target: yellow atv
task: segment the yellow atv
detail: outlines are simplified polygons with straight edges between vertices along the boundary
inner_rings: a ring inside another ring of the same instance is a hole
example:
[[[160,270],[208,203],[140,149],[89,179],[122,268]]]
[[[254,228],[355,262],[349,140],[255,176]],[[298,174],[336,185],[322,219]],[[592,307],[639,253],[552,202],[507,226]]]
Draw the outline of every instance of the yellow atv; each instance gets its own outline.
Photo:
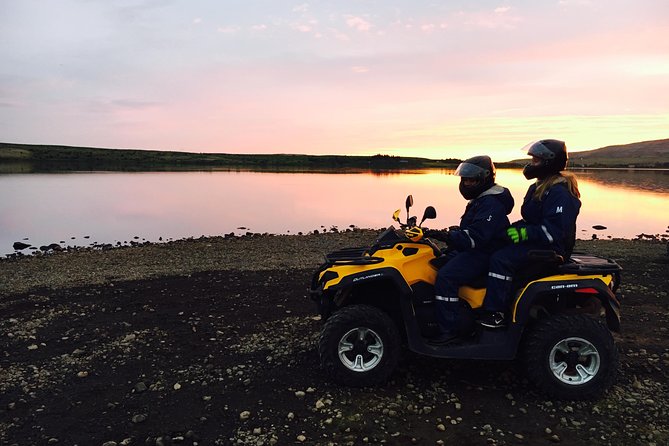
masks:
[[[397,363],[403,340],[413,352],[440,358],[510,360],[522,355],[529,379],[542,391],[555,398],[571,400],[595,398],[612,385],[618,372],[618,354],[611,332],[620,332],[620,304],[616,292],[620,282],[621,267],[612,260],[576,252],[565,261],[553,251],[538,251],[530,253],[534,258],[531,269],[521,272],[514,281],[516,296],[507,312],[509,323],[506,328],[488,329],[473,323],[462,337],[444,345],[432,345],[428,340],[436,334],[434,284],[438,270],[449,257],[431,240],[422,236],[421,224],[427,219],[436,217],[435,208],[428,206],[419,225],[408,213],[414,199],[410,196],[406,200],[407,223],[399,222],[399,210],[392,216],[401,228],[390,227],[381,233],[371,247],[347,248],[328,254],[312,279],[311,293],[324,322],[318,346],[321,365],[334,382],[352,386],[366,386],[382,383],[390,377]],[[459,288],[459,295],[473,321],[481,306],[485,292],[485,280]]]

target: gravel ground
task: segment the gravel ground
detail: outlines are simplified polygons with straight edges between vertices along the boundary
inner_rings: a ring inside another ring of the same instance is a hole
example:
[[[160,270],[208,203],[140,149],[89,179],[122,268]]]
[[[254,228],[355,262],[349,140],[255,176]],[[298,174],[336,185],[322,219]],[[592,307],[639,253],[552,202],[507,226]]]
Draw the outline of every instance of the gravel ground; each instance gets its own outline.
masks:
[[[297,236],[293,235],[256,235],[237,237],[207,237],[181,240],[165,243],[140,245],[102,250],[91,248],[77,248],[71,251],[43,254],[0,260],[0,293],[24,292],[32,288],[41,287],[57,288],[108,283],[116,281],[134,280],[166,276],[191,274],[197,272],[219,270],[248,270],[252,271],[291,268],[315,268],[322,262],[324,254],[344,246],[367,246],[379,231],[369,230],[350,230],[342,233],[335,232]]]
[[[9,445],[263,445],[305,444],[314,445],[418,444],[507,445],[669,445],[669,289],[669,259],[666,244],[656,241],[606,240],[578,241],[576,249],[616,259],[623,267],[623,333],[615,336],[621,355],[621,373],[615,386],[601,400],[590,402],[549,401],[534,391],[515,362],[487,362],[439,360],[404,352],[399,368],[386,386],[372,389],[343,388],[327,381],[318,366],[314,345],[321,325],[307,296],[309,277],[324,253],[345,246],[368,246],[378,231],[356,230],[347,232],[293,236],[255,236],[195,239],[106,250],[83,249],[0,261],[0,442]]]

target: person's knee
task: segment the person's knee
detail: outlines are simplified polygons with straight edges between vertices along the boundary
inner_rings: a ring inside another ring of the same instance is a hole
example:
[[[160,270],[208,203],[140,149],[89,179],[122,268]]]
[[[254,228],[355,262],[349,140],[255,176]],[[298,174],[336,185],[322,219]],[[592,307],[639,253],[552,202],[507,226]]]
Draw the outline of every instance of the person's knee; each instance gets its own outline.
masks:
[[[437,281],[443,283],[456,284],[457,282],[457,277],[460,275],[454,269],[450,268],[441,268],[437,274]]]

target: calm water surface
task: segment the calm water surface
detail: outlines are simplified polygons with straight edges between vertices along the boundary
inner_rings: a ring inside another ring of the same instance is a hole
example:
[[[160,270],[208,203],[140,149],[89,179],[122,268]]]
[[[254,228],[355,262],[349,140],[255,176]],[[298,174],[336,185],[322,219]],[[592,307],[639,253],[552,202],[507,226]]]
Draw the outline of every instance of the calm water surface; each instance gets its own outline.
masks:
[[[213,172],[91,173],[47,174],[0,174],[0,256],[13,252],[12,243],[22,241],[37,246],[53,243],[84,246],[94,243],[112,243],[139,240],[154,241],[231,233],[242,234],[246,232],[293,233],[327,229],[336,226],[342,230],[352,225],[364,228],[380,228],[390,225],[392,212],[403,205],[406,194],[412,194],[415,202],[412,214],[421,214],[426,205],[436,206],[438,218],[428,224],[435,228],[457,224],[466,203],[457,190],[458,178],[449,171],[428,170],[424,171],[382,174],[362,173],[329,174],[320,173]],[[666,234],[669,223],[669,171],[590,171],[576,171],[584,204],[578,221],[578,238],[591,238],[595,232],[599,237],[635,237],[639,234]],[[520,219],[520,204],[529,184],[519,170],[498,170],[497,181],[510,189],[517,203],[510,220]],[[593,230],[594,225],[607,226],[606,230]]]

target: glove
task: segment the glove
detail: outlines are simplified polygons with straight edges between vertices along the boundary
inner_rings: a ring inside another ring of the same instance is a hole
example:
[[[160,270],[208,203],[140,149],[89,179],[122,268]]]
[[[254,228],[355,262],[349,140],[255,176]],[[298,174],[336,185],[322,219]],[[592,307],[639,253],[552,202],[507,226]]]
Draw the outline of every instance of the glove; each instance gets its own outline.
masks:
[[[424,234],[423,230],[419,227],[414,226],[405,230],[405,233],[408,238],[412,241],[416,242],[423,238]]]
[[[507,230],[507,235],[512,242],[516,244],[527,241],[528,239],[527,228],[523,227],[518,228],[516,227],[508,227]]]

